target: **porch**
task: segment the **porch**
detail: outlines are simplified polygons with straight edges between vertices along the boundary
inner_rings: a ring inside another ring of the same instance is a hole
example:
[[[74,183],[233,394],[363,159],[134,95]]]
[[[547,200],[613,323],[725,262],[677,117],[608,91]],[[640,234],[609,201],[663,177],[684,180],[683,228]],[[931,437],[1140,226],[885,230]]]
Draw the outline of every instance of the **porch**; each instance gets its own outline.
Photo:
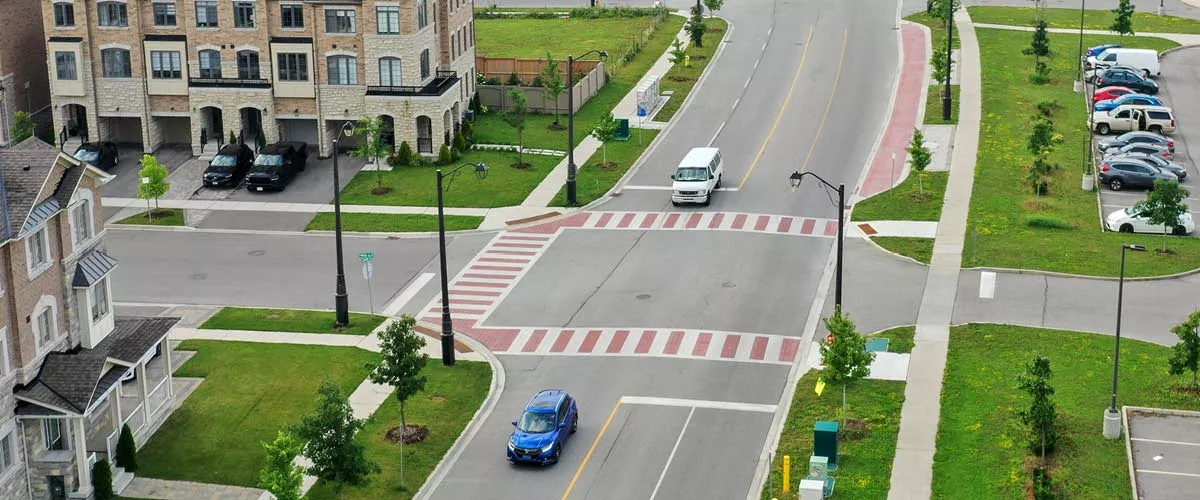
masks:
[[[147,440],[155,428],[164,421],[168,413],[167,408],[175,393],[170,374],[176,364],[167,345],[168,341],[164,339],[154,346],[149,358],[132,367],[108,395],[85,418],[86,450],[88,454],[96,454],[96,460],[107,458],[112,461],[123,424],[129,426],[139,447]]]

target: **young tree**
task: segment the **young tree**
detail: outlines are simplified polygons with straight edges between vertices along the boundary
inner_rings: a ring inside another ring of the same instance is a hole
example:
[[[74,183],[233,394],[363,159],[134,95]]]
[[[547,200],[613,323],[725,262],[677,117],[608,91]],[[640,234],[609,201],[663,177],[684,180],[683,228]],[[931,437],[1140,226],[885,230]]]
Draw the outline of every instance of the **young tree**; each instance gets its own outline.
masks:
[[[919,185],[919,194],[924,197],[923,184],[924,171],[930,164],[932,160],[932,152],[924,144],[923,134],[919,128],[915,128],[914,133],[907,150],[911,157],[910,164],[918,179]]]
[[[848,385],[864,378],[870,373],[870,364],[875,360],[875,353],[866,351],[867,340],[856,329],[854,322],[837,307],[832,316],[823,320],[830,333],[826,341],[819,346],[823,362],[826,366],[821,371],[820,380],[825,383],[841,385],[843,398],[842,418],[843,426],[846,412],[846,390]]]
[[[711,17],[715,11],[721,10],[723,6],[724,0],[704,0],[703,2],[704,6],[708,8],[709,12],[709,17]]]
[[[113,488],[113,472],[107,459],[101,459],[94,463],[91,469],[95,500],[112,500],[116,498]]]
[[[317,408],[315,412],[302,416],[301,423],[292,432],[305,443],[302,454],[314,464],[306,470],[310,474],[337,484],[340,495],[345,485],[360,485],[369,474],[380,470],[379,465],[365,457],[365,447],[353,437],[365,424],[364,420],[355,418],[347,398],[335,382],[326,378],[318,392]]]
[[[28,113],[23,111],[17,111],[14,115],[14,119],[12,127],[13,131],[13,139],[14,143],[18,143],[33,136],[35,131],[35,124]]]
[[[1039,115],[1033,117],[1030,135],[1027,141],[1027,150],[1033,155],[1033,160],[1028,169],[1026,180],[1037,195],[1047,194],[1052,173],[1059,168],[1059,165],[1050,161],[1049,156],[1053,149],[1062,139],[1055,132],[1051,121]]]
[[[1023,423],[1027,425],[1034,437],[1030,444],[1032,451],[1039,452],[1043,463],[1047,453],[1053,453],[1058,439],[1057,414],[1056,407],[1051,398],[1055,392],[1050,383],[1052,373],[1050,360],[1043,356],[1039,355],[1026,365],[1026,374],[1018,378],[1020,389],[1029,394],[1032,400],[1028,409],[1020,411],[1019,415]]]
[[[1179,228],[1182,215],[1188,212],[1189,208],[1184,202],[1190,195],[1190,191],[1181,187],[1178,181],[1155,180],[1154,189],[1147,191],[1146,199],[1138,202],[1132,207],[1132,211],[1148,219],[1151,224],[1163,225],[1163,252],[1169,252],[1167,235]]]
[[[115,451],[116,459],[116,465],[122,468],[128,472],[136,472],[137,468],[137,461],[136,456],[137,450],[133,434],[129,426],[126,423],[122,428]]]
[[[261,471],[258,486],[267,490],[278,500],[299,500],[302,496],[300,492],[303,480],[303,468],[293,462],[303,449],[303,444],[293,434],[281,429],[272,443],[262,442],[268,458],[267,462]]]
[[[508,97],[511,103],[511,108],[507,111],[503,113],[503,120],[517,131],[518,135],[518,167],[524,167],[523,156],[523,134],[526,124],[526,119],[528,111],[528,101],[523,91],[519,89],[509,90]]]
[[[377,188],[382,188],[383,171],[377,167],[381,167],[380,157],[385,157],[392,152],[391,146],[383,137],[391,131],[390,125],[381,115],[374,118],[367,117],[359,120],[355,126],[354,133],[362,135],[363,139],[359,146],[350,152],[350,156],[367,158],[374,162],[377,168]]]
[[[559,98],[566,90],[566,83],[559,68],[559,62],[553,59],[551,53],[547,50],[546,57],[546,63],[541,73],[543,85],[543,90],[548,99],[552,100],[554,104],[554,118],[553,125],[559,128],[559,108],[558,104]]]
[[[1043,20],[1038,20],[1035,29],[1033,33],[1030,46],[1022,51],[1024,55],[1035,55],[1035,71],[1037,75],[1046,76],[1049,72],[1049,67],[1040,59],[1043,57],[1048,57],[1052,55],[1050,48],[1047,32],[1047,23]]]
[[[1190,314],[1187,320],[1170,330],[1179,337],[1180,342],[1173,346],[1173,353],[1169,361],[1169,374],[1174,375],[1181,375],[1186,371],[1190,371],[1192,375],[1192,387],[1197,386],[1197,374],[1200,370],[1200,330],[1200,310]]]
[[[933,54],[930,60],[932,71],[932,79],[943,86],[941,90],[944,93],[946,86],[950,85],[950,75],[952,71],[953,62],[947,57],[946,50],[944,46],[939,45],[933,49]]]
[[[426,344],[424,338],[413,331],[416,321],[412,316],[405,314],[400,319],[389,324],[387,328],[378,335],[381,349],[381,361],[377,364],[367,364],[370,371],[369,377],[372,383],[392,386],[395,390],[394,394],[400,404],[401,432],[400,482],[402,486],[404,482],[403,471],[403,443],[405,431],[408,429],[405,410],[407,399],[424,390],[427,380],[421,373],[428,360],[428,355],[420,352]]]
[[[168,169],[160,163],[155,156],[147,154],[143,156],[141,163],[143,167],[139,172],[140,183],[139,186],[138,198],[148,200],[153,199],[155,203],[155,209],[158,209],[158,199],[169,191],[171,185],[166,180],[170,173]],[[148,209],[147,214],[148,218],[152,216]]]
[[[686,50],[683,45],[682,41],[677,38],[673,42],[670,50],[669,51],[669,61],[674,65],[678,65],[684,63],[687,58]]]
[[[592,134],[598,140],[602,142],[602,165],[607,165],[606,147],[608,142],[616,139],[620,124],[610,112],[598,123]]]
[[[1112,10],[1115,15],[1113,23],[1109,28],[1110,30],[1118,33],[1122,42],[1125,35],[1134,35],[1133,22],[1133,15],[1135,8],[1131,0],[1119,0],[1117,8]]]
[[[692,7],[691,12],[691,16],[684,28],[688,33],[692,43],[695,47],[699,48],[703,47],[702,40],[707,28],[703,17],[702,10],[696,7]]]
[[[228,144],[234,144],[238,143],[238,138],[236,134],[232,131],[230,131]]]
[[[943,29],[947,28],[954,10],[955,12],[960,6],[962,0],[933,0],[932,12],[938,19],[943,21]]]

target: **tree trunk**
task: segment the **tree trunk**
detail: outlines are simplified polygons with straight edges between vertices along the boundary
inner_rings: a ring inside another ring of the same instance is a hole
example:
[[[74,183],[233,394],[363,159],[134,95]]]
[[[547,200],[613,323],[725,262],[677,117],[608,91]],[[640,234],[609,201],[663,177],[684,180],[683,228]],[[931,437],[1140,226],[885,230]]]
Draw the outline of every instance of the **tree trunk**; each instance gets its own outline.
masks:
[[[1163,249],[1164,253],[1168,251],[1168,235],[1169,229],[1164,223],[1163,235],[1164,241],[1163,245]]]
[[[846,385],[848,384],[843,383],[842,386],[842,403],[841,422],[839,426],[839,430],[844,431],[844,424],[846,417],[847,410],[846,395]]]
[[[607,164],[606,149],[607,145],[605,141],[603,144],[602,142],[602,166]]]
[[[523,129],[518,131],[519,138],[518,161],[518,167],[522,166],[524,165],[523,158]]]
[[[917,176],[919,185],[919,192],[922,198],[923,196],[923,173],[921,172],[917,172]]]

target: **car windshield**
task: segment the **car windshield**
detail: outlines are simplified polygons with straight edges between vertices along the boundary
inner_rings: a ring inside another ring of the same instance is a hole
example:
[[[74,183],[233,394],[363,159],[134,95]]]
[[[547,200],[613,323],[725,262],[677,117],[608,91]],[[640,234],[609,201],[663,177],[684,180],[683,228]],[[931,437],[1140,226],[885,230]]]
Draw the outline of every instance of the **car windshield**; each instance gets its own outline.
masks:
[[[98,151],[90,150],[80,150],[75,153],[75,158],[82,161],[94,163],[94,162],[98,161],[100,155]]]
[[[526,411],[522,416],[518,422],[518,429],[524,432],[531,433],[544,433],[549,432],[554,429],[555,417],[555,413],[537,412],[532,412]]]
[[[679,168],[675,176],[675,180],[680,181],[704,181],[708,180],[708,172],[706,168],[700,167],[687,167],[683,168]]]
[[[283,157],[279,155],[259,155],[255,160],[253,170],[261,172],[266,171],[273,171],[275,166],[276,167],[283,165]]]
[[[210,165],[214,167],[231,167],[236,165],[237,161],[236,156],[232,155],[228,155],[222,154],[223,155],[218,155],[213,158]]]

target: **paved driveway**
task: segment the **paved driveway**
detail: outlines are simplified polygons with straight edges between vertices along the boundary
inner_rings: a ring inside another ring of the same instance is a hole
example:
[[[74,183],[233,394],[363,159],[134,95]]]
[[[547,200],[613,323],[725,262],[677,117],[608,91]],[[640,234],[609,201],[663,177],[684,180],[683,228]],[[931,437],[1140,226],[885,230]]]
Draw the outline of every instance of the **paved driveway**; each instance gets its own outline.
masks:
[[[1165,410],[1127,408],[1128,441],[1138,498],[1160,500],[1195,499],[1200,488],[1200,444],[1200,413]]]
[[[141,168],[140,161],[143,155],[142,149],[138,147],[119,147],[119,154],[120,162],[108,172],[116,177],[102,187],[102,195],[108,197],[137,197],[139,183],[137,174]],[[191,151],[189,146],[164,146],[154,153],[158,160],[171,172],[175,172],[178,167],[191,158]]]

